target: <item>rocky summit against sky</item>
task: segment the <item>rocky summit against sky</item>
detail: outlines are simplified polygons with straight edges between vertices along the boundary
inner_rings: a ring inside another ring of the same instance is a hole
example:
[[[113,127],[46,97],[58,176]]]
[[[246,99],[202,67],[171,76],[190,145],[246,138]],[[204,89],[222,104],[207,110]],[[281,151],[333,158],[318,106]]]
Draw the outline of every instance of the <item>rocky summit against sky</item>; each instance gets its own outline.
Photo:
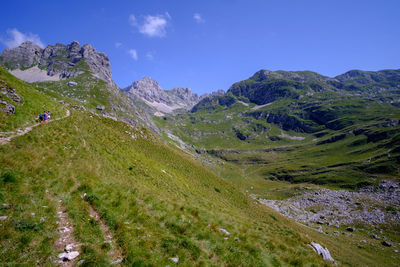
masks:
[[[68,44],[75,40],[82,44],[91,44],[110,58],[114,82],[123,89],[134,81],[149,76],[159,82],[162,88],[189,88],[198,95],[222,89],[227,90],[232,83],[250,76],[258,69],[279,70],[311,70],[332,78],[351,69],[371,70],[396,69],[400,60],[398,49],[400,16],[398,16],[399,2],[394,0],[378,1],[321,1],[317,0],[297,1],[228,0],[220,1],[164,1],[160,0],[142,1],[79,1],[57,2],[45,0],[40,4],[30,1],[16,1],[4,0],[1,9],[6,10],[0,18],[0,50],[15,47],[25,41],[31,41],[43,49],[48,45],[59,43]]]

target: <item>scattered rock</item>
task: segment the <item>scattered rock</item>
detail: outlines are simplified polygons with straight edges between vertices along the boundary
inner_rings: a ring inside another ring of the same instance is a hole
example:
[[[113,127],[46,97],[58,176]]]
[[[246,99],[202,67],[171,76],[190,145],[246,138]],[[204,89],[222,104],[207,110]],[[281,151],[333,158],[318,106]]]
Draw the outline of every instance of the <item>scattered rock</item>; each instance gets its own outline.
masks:
[[[0,220],[6,220],[8,217],[9,216],[0,216]]]
[[[66,227],[63,227],[59,228],[59,230],[61,233],[65,233],[70,231],[70,229]]]
[[[220,228],[219,231],[224,233],[226,235],[230,235],[230,233],[226,230],[222,228]]]
[[[119,259],[117,260],[116,260],[112,262],[111,261],[111,265],[113,265],[121,263],[123,260],[124,259]]]
[[[45,220],[44,216],[43,218],[42,216],[40,219],[40,222],[44,222]]]
[[[386,241],[382,241],[382,243],[381,243],[383,246],[390,247],[392,246],[392,244]]]
[[[96,109],[100,111],[102,111],[106,108],[103,106],[97,106]]]
[[[366,240],[362,240],[359,242],[363,243],[367,243],[367,241]]]
[[[9,98],[10,98],[14,101],[18,103],[22,102],[21,101],[21,97],[17,94],[15,89],[11,88],[8,88],[7,90],[7,94]]]
[[[168,258],[175,263],[178,263],[179,262],[179,258],[177,257],[171,257],[173,258]]]
[[[73,81],[69,81],[68,84],[68,86],[77,86],[78,84],[78,83]]]
[[[78,256],[79,256],[79,252],[77,251],[70,251],[72,252],[67,252],[61,253],[57,256],[64,261],[70,261],[74,259]]]
[[[325,222],[332,226],[351,225],[362,223],[373,225],[380,225],[388,223],[400,221],[400,183],[391,181],[384,181],[378,186],[370,186],[362,188],[359,192],[352,192],[344,190],[339,190],[321,189],[313,191],[304,192],[297,194],[293,197],[283,200],[258,199],[258,201],[288,217],[304,223],[312,223]],[[395,207],[397,211],[390,210],[388,207]],[[367,205],[363,205],[363,203],[371,203]],[[252,197],[257,198],[254,194]]]
[[[310,246],[314,249],[313,250],[323,257],[323,259],[329,261],[334,262],[334,260],[331,256],[329,250],[327,248],[323,248],[320,244],[313,242],[312,242]]]
[[[0,111],[2,111],[6,113],[7,114],[14,114],[15,112],[15,107],[7,102],[2,100],[0,100]]]
[[[370,237],[374,239],[379,239],[379,237],[377,235],[373,234],[371,234]]]
[[[346,230],[350,232],[354,232],[355,229],[352,227],[347,227]]]
[[[64,250],[67,252],[71,252],[76,245],[74,244],[70,244],[66,245],[66,246]]]

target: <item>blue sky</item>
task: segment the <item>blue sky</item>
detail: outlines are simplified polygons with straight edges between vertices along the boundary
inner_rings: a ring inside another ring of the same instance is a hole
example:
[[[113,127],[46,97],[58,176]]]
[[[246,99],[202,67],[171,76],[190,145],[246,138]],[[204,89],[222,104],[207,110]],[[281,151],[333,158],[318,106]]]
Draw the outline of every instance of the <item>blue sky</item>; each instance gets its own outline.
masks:
[[[335,76],[351,69],[374,70],[400,68],[400,1],[379,0],[375,1],[291,0],[272,1],[264,0],[213,0],[194,1],[188,0],[132,1],[37,1],[3,0],[0,21],[0,49],[15,45],[20,41],[30,39],[42,44],[69,43],[76,39],[82,44],[89,43],[109,56],[114,79],[119,86],[124,87],[146,75],[156,79],[165,90],[175,87],[189,87],[198,94],[221,89],[227,90],[232,83],[247,78],[260,69],[279,70],[312,70],[328,76]]]

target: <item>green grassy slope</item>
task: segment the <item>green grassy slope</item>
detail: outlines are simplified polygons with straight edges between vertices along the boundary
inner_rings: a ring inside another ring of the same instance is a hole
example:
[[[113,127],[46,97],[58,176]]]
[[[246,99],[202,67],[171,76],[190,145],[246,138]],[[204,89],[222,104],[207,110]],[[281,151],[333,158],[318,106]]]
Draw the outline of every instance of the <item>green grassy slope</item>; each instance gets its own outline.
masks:
[[[0,88],[12,88],[17,90],[17,94],[22,98],[20,104],[14,101],[6,95],[1,95],[0,99],[9,103],[15,106],[15,114],[10,115],[0,112],[0,132],[14,131],[19,128],[28,126],[34,124],[41,112],[46,111],[51,111],[53,118],[61,117],[65,115],[65,108],[50,97],[39,92],[35,87],[28,83],[22,81],[10,74],[3,68],[0,65]]]
[[[55,238],[54,208],[55,204],[45,193],[46,188],[57,199],[62,199],[76,229],[76,238],[84,244],[82,258],[87,262],[106,262],[102,246],[103,238],[97,234],[99,226],[89,220],[87,201],[98,211],[114,233],[123,251],[126,263],[167,264],[169,257],[178,256],[183,264],[248,265],[265,265],[283,263],[323,263],[306,246],[308,239],[290,229],[289,225],[271,215],[265,210],[254,205],[251,200],[240,193],[232,186],[210,172],[180,152],[171,150],[145,130],[134,129],[107,119],[91,118],[74,111],[69,118],[36,128],[29,134],[18,138],[9,145],[0,147],[0,156],[2,178],[1,197],[3,203],[11,203],[11,208],[2,208],[2,214],[10,217],[1,225],[2,237],[1,243],[6,252],[1,255],[2,262],[15,262],[26,263],[35,261],[46,262],[50,256],[56,254],[51,245]],[[226,241],[219,228],[227,229],[231,234]],[[80,198],[84,193],[88,194],[85,199]],[[41,217],[45,218],[45,222],[39,222]],[[49,210],[41,207],[50,206]],[[138,136],[134,140],[132,134]]]
[[[349,91],[346,86],[355,83],[349,80],[342,84],[346,89],[339,89],[327,82],[340,82],[313,73],[293,72],[273,72],[267,80],[261,76],[264,72],[258,72],[250,79],[234,84],[226,95],[204,100],[194,107],[191,114],[182,114],[161,118],[154,118],[159,128],[167,130],[193,146],[196,151],[200,153],[205,151],[224,160],[237,163],[245,170],[245,174],[260,179],[283,180],[294,182],[311,182],[355,189],[375,182],[384,178],[398,177],[400,165],[400,137],[399,132],[400,111],[396,105],[398,100],[395,81],[366,84],[357,91]],[[299,74],[306,81],[290,80],[287,76],[297,79]],[[257,107],[255,103],[263,105]]]
[[[327,246],[338,264],[357,266],[362,265],[394,265],[386,250],[355,247],[352,240],[325,235],[295,223],[256,203],[235,186],[229,175],[236,176],[236,167],[227,163],[226,170],[220,173],[228,176],[224,179],[210,171],[186,153],[167,145],[146,129],[134,127],[89,113],[77,111],[70,107],[71,117],[38,126],[25,135],[15,138],[8,144],[0,146],[0,216],[7,216],[0,224],[0,262],[11,265],[52,265],[58,251],[54,244],[59,236],[57,221],[57,207],[61,201],[74,228],[75,240],[81,244],[79,260],[84,260],[82,265],[108,265],[111,260],[106,252],[111,248],[104,245],[105,237],[99,223],[90,216],[90,207],[95,209],[112,232],[117,245],[121,248],[124,265],[147,266],[172,265],[170,257],[179,257],[179,264],[186,266],[288,266],[319,266],[328,265],[307,246],[312,240]],[[33,101],[35,108],[42,106],[40,93],[15,86],[18,94]],[[55,109],[65,109],[61,104],[54,102]],[[3,82],[10,83],[12,78],[6,76]],[[221,228],[226,229],[231,235],[222,234]]]

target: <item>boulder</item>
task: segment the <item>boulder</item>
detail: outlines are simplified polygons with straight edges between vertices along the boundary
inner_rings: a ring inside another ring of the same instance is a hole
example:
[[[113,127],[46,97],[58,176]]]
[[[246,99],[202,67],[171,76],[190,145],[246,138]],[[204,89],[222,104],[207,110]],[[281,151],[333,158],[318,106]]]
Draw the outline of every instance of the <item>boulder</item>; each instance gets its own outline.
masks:
[[[230,233],[226,230],[222,228],[221,228],[218,230],[226,235],[230,235]]]
[[[100,111],[102,111],[106,108],[103,106],[97,106],[96,109]]]
[[[329,250],[327,248],[323,248],[320,244],[313,242],[312,242],[310,246],[314,249],[313,250],[323,257],[323,259],[329,261],[334,262],[334,260],[331,256]]]
[[[73,81],[69,81],[68,84],[68,86],[77,86],[78,84],[78,83]]]
[[[79,252],[77,251],[70,251],[72,252],[68,252],[60,253],[58,256],[61,260],[66,261],[70,261],[74,259],[78,256],[79,256]]]
[[[2,111],[6,113],[7,114],[14,114],[15,112],[15,107],[7,102],[2,100],[0,100],[0,111]]]
[[[390,247],[392,246],[392,244],[386,241],[382,241],[382,243],[381,243],[383,246]]]
[[[179,258],[177,257],[171,257],[173,258],[168,258],[175,263],[178,263],[179,262]]]

